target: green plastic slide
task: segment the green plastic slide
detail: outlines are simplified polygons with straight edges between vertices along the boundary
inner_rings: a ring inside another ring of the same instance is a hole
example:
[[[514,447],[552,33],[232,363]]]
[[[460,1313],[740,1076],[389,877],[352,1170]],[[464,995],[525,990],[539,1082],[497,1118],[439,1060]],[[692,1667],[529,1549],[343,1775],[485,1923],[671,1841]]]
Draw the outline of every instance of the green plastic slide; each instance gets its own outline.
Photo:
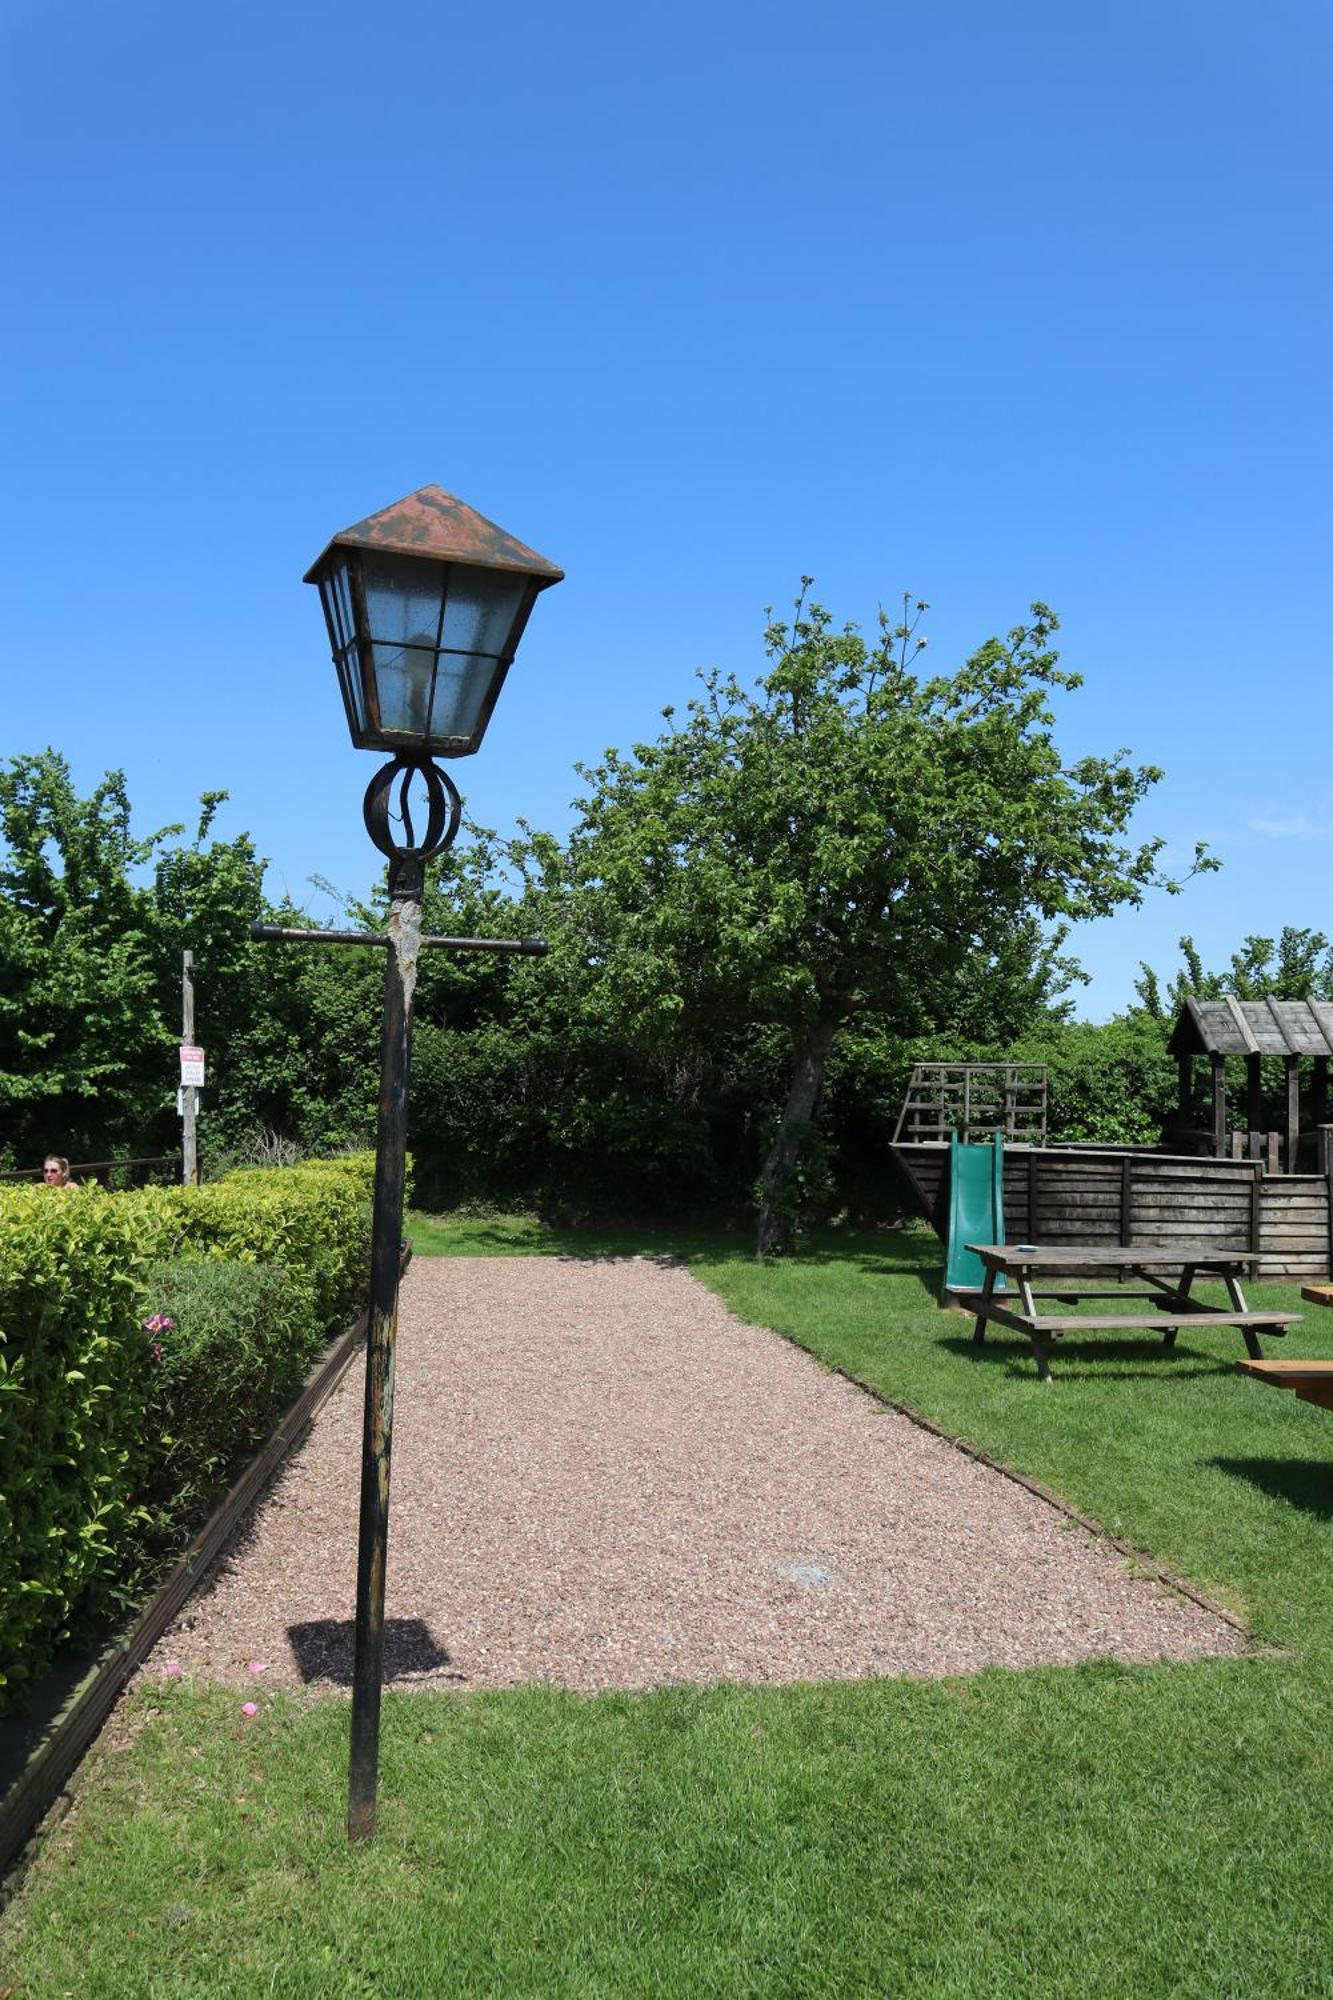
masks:
[[[965,1246],[970,1243],[1004,1244],[1003,1139],[998,1133],[991,1142],[964,1145],[955,1131],[950,1140],[949,1219],[945,1283],[947,1292],[980,1290],[985,1280],[984,1265]],[[998,1277],[995,1289],[1003,1289],[1004,1277]]]

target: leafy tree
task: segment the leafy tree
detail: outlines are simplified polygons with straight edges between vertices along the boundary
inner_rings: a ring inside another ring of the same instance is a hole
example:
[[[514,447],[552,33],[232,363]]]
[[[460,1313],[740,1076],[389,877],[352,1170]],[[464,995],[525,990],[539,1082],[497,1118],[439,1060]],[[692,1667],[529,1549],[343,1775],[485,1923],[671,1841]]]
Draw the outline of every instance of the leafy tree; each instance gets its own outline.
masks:
[[[140,840],[130,830],[130,808],[122,773],[110,772],[87,799],[78,798],[66,760],[51,751],[13,758],[0,772],[0,1104],[10,1145],[33,1156],[50,1146],[77,1153],[107,1130],[125,1133],[157,1110],[153,1071],[169,1064],[170,1038],[156,1005],[155,922],[151,889],[135,879],[174,828]]]
[[[6,1152],[26,1164],[49,1148],[85,1157],[173,1145],[182,950],[196,952],[197,1030],[211,1054],[203,1127],[207,1143],[236,1142],[267,1126],[314,1141],[364,1134],[366,1123],[347,1102],[366,1076],[366,1063],[348,1061],[348,1045],[373,1048],[373,1006],[349,969],[318,964],[335,954],[278,952],[250,943],[250,924],[266,914],[262,862],[247,834],[220,841],[211,832],[224,792],[205,793],[193,840],[177,825],[136,837],[123,774],[114,771],[80,799],[65,759],[49,749],[0,766],[0,1108]],[[277,913],[307,923],[301,912]]]
[[[1059,973],[1049,926],[1106,914],[1159,883],[1159,841],[1129,842],[1127,823],[1160,772],[1128,763],[1125,752],[1064,763],[1053,736],[1052,690],[1077,688],[1080,677],[1058,667],[1053,613],[1035,604],[1030,622],[984,644],[954,675],[918,676],[920,603],[868,639],[801,598],[791,624],[771,620],[764,639],[768,665],[752,691],[716,669],[702,675],[703,693],[658,738],[582,771],[589,787],[570,846],[574,920],[601,1008],[659,1050],[717,1047],[762,1028],[780,1051],[783,1087],[757,1182],[760,1253],[785,1242],[830,1057],[851,1021],[873,1016],[904,1037],[949,1025],[991,993],[1033,1005]],[[1015,949],[1026,970],[1015,986]]]
[[[1285,925],[1278,939],[1250,934],[1231,956],[1225,972],[1207,972],[1193,938],[1185,935],[1178,942],[1184,962],[1168,983],[1164,997],[1161,977],[1144,962],[1135,987],[1142,1008],[1157,1019],[1170,1020],[1178,1014],[1186,996],[1212,1000],[1230,995],[1240,999],[1333,999],[1333,946],[1322,931]]]

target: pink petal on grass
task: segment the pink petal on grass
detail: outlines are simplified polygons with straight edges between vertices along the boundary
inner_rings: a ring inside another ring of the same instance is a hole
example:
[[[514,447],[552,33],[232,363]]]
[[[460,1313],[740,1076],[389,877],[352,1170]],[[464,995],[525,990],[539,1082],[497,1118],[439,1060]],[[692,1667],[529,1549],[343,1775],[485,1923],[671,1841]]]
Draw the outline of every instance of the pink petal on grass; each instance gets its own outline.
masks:
[[[248,1702],[242,1705],[240,1712],[247,1717],[251,1717],[258,1713],[258,1707],[256,1703]]]
[[[267,1671],[268,1663],[261,1661],[251,1661],[248,1665],[248,1671],[253,1675],[257,1676]]]
[[[160,1677],[171,1677],[178,1676],[183,1672],[180,1664],[176,1662],[167,1662],[159,1668]]]

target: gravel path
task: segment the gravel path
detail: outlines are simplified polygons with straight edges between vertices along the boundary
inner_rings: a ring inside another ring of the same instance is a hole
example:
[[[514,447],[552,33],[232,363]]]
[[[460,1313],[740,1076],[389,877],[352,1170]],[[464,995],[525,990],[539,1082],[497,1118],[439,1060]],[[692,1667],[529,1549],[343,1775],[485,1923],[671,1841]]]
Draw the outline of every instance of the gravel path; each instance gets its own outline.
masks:
[[[403,1284],[387,1595],[386,1677],[395,1685],[477,1688],[544,1680],[585,1690],[669,1683],[941,1674],[1111,1656],[1127,1661],[1237,1654],[1246,1642],[1230,1625],[1155,1583],[1130,1579],[1123,1559],[1067,1524],[1037,1497],[878,1404],[771,1333],[742,1324],[688,1272],[643,1260],[415,1259]],[[343,1689],[350,1683],[362,1367],[358,1359],[215,1576],[148,1661],[254,1687],[249,1662],[265,1662],[263,1681]]]

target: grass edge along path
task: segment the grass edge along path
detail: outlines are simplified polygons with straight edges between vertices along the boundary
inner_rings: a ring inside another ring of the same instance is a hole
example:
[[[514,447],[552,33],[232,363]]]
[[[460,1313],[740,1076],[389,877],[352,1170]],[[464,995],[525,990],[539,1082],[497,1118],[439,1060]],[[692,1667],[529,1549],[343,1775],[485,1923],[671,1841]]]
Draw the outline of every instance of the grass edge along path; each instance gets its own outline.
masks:
[[[1018,1340],[972,1351],[969,1323],[934,1306],[932,1240],[884,1235],[822,1242],[788,1265],[755,1267],[739,1244],[662,1235],[600,1240],[599,1253],[678,1254],[734,1308],[1026,1473],[1246,1613],[1277,1656],[1133,1670],[1104,1663],[945,1680],[704,1689],[582,1698],[546,1688],[469,1697],[396,1694],[386,1705],[383,1833],[372,1848],[348,1851],[341,1835],[346,1707],[264,1694],[251,1721],[224,1690],[159,1682],[136,1696],[122,1748],[108,1746],[85,1776],[79,1808],[48,1842],[0,1933],[0,1981],[26,1994],[881,1994],[1333,1994],[1333,1748],[1329,1748],[1333,1431],[1324,1415],[1239,1377],[1224,1335],[1186,1336],[1170,1360],[1144,1336],[1063,1344],[1053,1390],[1041,1390]],[[589,1242],[495,1221],[416,1233],[418,1249],[588,1253]],[[1288,1343],[1299,1354],[1333,1346],[1313,1312]]]

